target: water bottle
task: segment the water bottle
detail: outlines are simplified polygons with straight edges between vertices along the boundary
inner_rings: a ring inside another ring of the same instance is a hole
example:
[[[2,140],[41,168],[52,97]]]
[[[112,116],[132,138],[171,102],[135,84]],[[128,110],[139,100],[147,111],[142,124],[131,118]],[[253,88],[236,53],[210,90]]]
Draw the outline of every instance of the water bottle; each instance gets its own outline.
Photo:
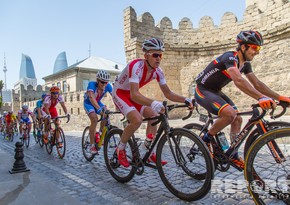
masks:
[[[153,134],[149,133],[151,134],[148,134],[144,142],[144,145],[146,149],[150,149],[149,148],[152,142],[154,137]]]
[[[229,145],[225,135],[223,132],[221,132],[217,134],[217,138],[220,145],[223,151],[228,149],[229,147]]]
[[[97,145],[100,141],[99,132],[96,132],[95,137],[95,141]]]

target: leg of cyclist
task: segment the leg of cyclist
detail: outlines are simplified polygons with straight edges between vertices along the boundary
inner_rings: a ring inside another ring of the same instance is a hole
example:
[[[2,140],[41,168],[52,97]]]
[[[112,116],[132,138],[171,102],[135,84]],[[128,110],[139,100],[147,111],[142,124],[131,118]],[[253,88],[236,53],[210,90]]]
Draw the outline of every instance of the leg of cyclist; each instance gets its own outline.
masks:
[[[117,148],[117,152],[118,158],[120,164],[125,167],[129,167],[130,165],[126,156],[126,152],[125,147],[126,149],[126,144],[129,140],[130,138],[141,125],[142,123],[142,116],[138,111],[134,109],[129,112],[128,113],[126,116],[128,121],[129,121],[127,125],[124,129],[123,133],[122,133],[120,142]]]
[[[156,136],[157,130],[157,126],[152,126],[151,124],[155,121],[151,120],[147,122],[146,136],[153,135],[152,141],[154,141],[154,140]],[[147,107],[147,106],[144,108],[143,115],[146,119],[147,118],[155,116],[155,114],[151,107]],[[156,164],[156,156],[155,152],[152,152],[150,156],[147,161],[148,163],[152,162]],[[162,159],[162,165],[168,164],[167,163],[167,161],[163,161]]]
[[[237,116],[237,109],[235,105],[232,100],[221,91],[217,91],[207,90],[205,87],[197,86],[195,94],[195,98],[198,104],[199,104],[212,114],[220,116],[219,117],[212,126],[204,136],[203,139],[206,143],[209,143],[211,138],[216,135],[216,134],[227,126],[231,124],[231,133],[239,133],[241,126],[242,120],[240,116]],[[236,165],[243,168],[244,164],[243,160],[236,153],[231,160]]]
[[[98,120],[98,116],[97,116],[96,112],[93,111],[88,114],[91,124],[90,125],[89,131],[90,135],[90,149],[92,154],[97,154],[98,151],[97,150],[95,146],[95,140],[98,140],[94,138],[96,137],[95,136],[96,130]]]

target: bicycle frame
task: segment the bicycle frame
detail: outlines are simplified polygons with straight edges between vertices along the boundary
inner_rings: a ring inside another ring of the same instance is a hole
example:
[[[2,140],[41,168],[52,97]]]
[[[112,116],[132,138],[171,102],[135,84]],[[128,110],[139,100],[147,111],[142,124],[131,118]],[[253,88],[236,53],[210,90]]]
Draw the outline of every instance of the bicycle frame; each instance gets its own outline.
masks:
[[[164,100],[163,104],[166,109],[165,108],[165,113],[161,113],[157,116],[156,117],[146,118],[142,121],[157,120],[151,124],[154,126],[160,123],[159,128],[158,126],[157,132],[155,138],[146,151],[146,152],[142,159],[142,163],[146,166],[153,168],[156,168],[156,165],[151,164],[146,162],[147,161],[152,153],[155,146],[157,146],[159,141],[164,134],[166,137],[170,137],[170,134],[172,127],[170,127],[168,120],[168,112],[174,108],[178,108],[187,107],[186,105],[172,105],[166,106],[167,102],[165,101]],[[133,157],[135,159],[140,159],[140,153],[139,148],[138,141],[134,135],[133,134],[132,139],[134,144]],[[177,159],[173,150],[171,141],[169,140],[170,149],[171,149],[176,163],[179,163]],[[187,117],[182,118],[184,120],[191,116],[192,112],[191,110]],[[177,144],[176,139],[172,138],[175,144]],[[179,153],[181,153],[180,149],[177,145]],[[184,158],[184,156],[181,157]]]
[[[262,135],[267,132],[269,131],[269,129],[263,118],[265,115],[267,111],[263,110],[261,114],[259,110],[258,111],[259,104],[254,104],[256,105],[252,105],[253,110],[251,111],[242,112],[238,113],[237,114],[241,116],[252,115],[252,116],[241,130],[233,142],[232,141],[229,148],[226,152],[222,151],[220,147],[215,139],[211,139],[211,143],[213,144],[214,149],[218,149],[218,151],[223,153],[226,154],[230,159],[236,153],[242,144],[246,139],[249,140],[249,138],[248,137],[254,127],[256,126],[258,130],[260,135]],[[285,159],[275,141],[273,141],[268,144],[268,146],[273,156],[277,162],[283,162]],[[208,117],[208,119],[207,119],[203,128],[201,131],[201,133],[211,125],[215,119],[219,117],[213,117],[209,112]],[[283,107],[283,111],[278,115],[274,117],[273,115],[272,118],[274,118],[278,116],[280,116],[285,113],[286,109],[287,108],[283,106],[285,105],[280,105]],[[236,167],[235,168],[241,171],[243,170]],[[213,150],[214,152],[217,150]],[[226,171],[227,169],[223,170]]]

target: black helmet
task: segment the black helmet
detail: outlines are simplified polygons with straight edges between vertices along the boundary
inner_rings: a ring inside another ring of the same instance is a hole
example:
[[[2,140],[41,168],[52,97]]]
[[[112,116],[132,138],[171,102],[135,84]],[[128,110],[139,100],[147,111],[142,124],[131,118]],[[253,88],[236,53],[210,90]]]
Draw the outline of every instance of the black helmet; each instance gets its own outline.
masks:
[[[247,31],[241,31],[237,36],[237,37],[236,41],[240,44],[252,44],[260,46],[264,45],[263,44],[263,40],[262,35],[257,31],[249,30]]]
[[[142,45],[142,50],[144,51],[155,50],[159,50],[163,51],[165,50],[164,47],[164,43],[160,40],[156,38],[150,38],[152,39],[145,40]]]

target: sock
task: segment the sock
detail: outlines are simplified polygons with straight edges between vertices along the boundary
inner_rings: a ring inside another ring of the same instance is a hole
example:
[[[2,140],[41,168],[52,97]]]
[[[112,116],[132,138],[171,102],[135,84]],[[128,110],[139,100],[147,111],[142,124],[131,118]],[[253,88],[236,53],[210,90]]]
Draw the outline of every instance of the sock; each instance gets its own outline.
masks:
[[[118,147],[119,150],[124,150],[126,146],[126,143],[124,143],[120,141]]]

